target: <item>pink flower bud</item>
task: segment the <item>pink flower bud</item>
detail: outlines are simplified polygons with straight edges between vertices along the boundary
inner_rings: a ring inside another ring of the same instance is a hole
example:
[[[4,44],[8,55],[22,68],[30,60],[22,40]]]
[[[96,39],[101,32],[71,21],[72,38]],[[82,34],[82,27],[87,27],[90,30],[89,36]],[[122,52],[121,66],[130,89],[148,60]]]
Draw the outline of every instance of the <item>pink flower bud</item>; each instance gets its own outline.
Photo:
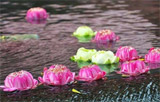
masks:
[[[94,39],[93,38],[93,42],[100,42],[100,43],[108,41],[115,41],[119,39],[119,37],[115,35],[115,33],[110,30],[101,30],[97,32]]]
[[[132,76],[136,76],[140,74],[145,73],[149,71],[149,67],[145,65],[144,61],[138,60],[132,60],[134,61],[130,61],[124,62],[121,66],[121,68],[120,73],[123,74],[129,75]]]
[[[26,17],[27,21],[34,20],[46,20],[48,17],[48,15],[45,9],[38,7],[34,7],[36,8],[30,8],[27,12]]]
[[[66,66],[62,65],[51,65],[49,69],[45,68],[44,69],[43,73],[43,77],[40,77],[38,78],[41,83],[49,85],[64,85],[70,82],[73,82],[74,81],[75,73],[70,71]]]
[[[148,54],[145,55],[145,61],[151,63],[160,63],[160,48],[154,49],[156,48],[151,48],[148,53]]]
[[[10,73],[6,78],[4,81],[5,85],[4,86],[0,86],[1,89],[2,87],[4,91],[11,91],[18,90],[22,91],[24,90],[33,89],[37,87],[38,82],[35,78],[34,80],[33,77],[29,72],[22,70],[22,71]]]
[[[120,61],[127,61],[135,59],[138,59],[139,57],[137,53],[136,49],[132,48],[134,47],[129,46],[125,46],[123,47],[119,47],[116,53],[116,56],[120,58]]]
[[[104,77],[105,77],[106,73],[107,72],[102,71],[99,66],[95,65],[87,65],[89,66],[85,66],[81,68],[77,77],[76,76],[76,80],[83,81],[91,81],[101,79]]]

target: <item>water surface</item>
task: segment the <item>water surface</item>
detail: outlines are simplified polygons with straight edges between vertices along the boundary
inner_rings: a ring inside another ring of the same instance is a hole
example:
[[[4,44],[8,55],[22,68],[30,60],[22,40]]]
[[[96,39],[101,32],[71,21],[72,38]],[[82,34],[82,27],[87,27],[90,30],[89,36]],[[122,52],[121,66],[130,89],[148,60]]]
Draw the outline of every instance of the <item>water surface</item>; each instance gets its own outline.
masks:
[[[39,40],[33,40],[14,42],[6,42],[0,43],[0,75],[1,73],[0,84],[3,84],[3,81],[8,74],[15,71],[26,70],[30,72],[37,78],[44,67],[54,64],[63,64],[65,65],[77,73],[79,69],[76,63],[70,61],[69,58],[74,55],[79,47],[92,48],[96,48],[94,43],[79,43],[76,38],[72,37],[71,34],[75,31],[77,27],[84,25],[90,26],[95,31],[103,29],[111,29],[121,38],[119,42],[117,42],[113,50],[115,52],[118,47],[127,45],[136,48],[141,56],[145,55],[151,47],[160,47],[160,35],[159,31],[160,26],[159,21],[159,0],[91,0],[93,1],[85,0],[53,0],[49,1],[43,0],[5,0],[1,0],[0,5],[1,9],[0,22],[0,34],[22,34],[26,33],[29,34],[38,34],[40,38]],[[61,87],[52,87],[40,86],[34,90],[17,93],[11,93],[1,92],[1,101],[4,102],[42,102],[57,101],[62,102],[68,101],[79,102],[113,102],[117,101],[132,102],[159,102],[160,98],[160,90],[159,86],[160,70],[156,69],[151,71],[151,73],[141,76],[135,79],[122,78],[114,73],[108,76],[108,80],[104,81],[101,80],[90,83],[77,84]],[[24,19],[26,13],[29,8],[38,6],[45,8],[48,12],[50,16],[46,23],[47,24],[30,24]],[[79,89],[83,94],[72,93],[71,88]],[[98,49],[104,49],[102,48],[97,48]]]

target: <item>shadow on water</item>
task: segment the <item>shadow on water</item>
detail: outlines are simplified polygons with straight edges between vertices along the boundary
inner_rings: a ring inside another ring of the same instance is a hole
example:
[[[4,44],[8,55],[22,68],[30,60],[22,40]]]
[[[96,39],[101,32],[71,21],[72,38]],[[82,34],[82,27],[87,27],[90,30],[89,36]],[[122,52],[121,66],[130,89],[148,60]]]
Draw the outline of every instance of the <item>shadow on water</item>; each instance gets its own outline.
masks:
[[[40,38],[39,40],[33,40],[13,42],[1,42],[0,45],[0,84],[3,84],[3,81],[8,74],[15,71],[26,70],[33,74],[36,79],[39,76],[45,66],[49,66],[53,64],[63,64],[70,68],[74,72],[78,73],[79,68],[77,64],[69,60],[70,57],[74,55],[79,47],[102,49],[104,49],[92,43],[78,43],[77,39],[71,36],[78,26],[86,25],[91,27],[95,31],[107,28],[113,30],[121,39],[113,46],[115,47],[111,49],[114,53],[118,47],[126,45],[132,46],[137,49],[140,55],[144,56],[151,47],[160,47],[160,37],[159,32],[160,28],[159,19],[159,0],[89,0],[39,0],[37,3],[37,0],[0,0],[0,13],[1,11],[0,20],[0,34],[38,34]],[[27,102],[31,101],[36,102],[45,102],[50,101],[63,102],[67,101],[80,102],[87,102],[91,101],[100,102],[148,102],[159,102],[160,98],[160,88],[159,86],[160,70],[153,67],[149,74],[142,75],[136,78],[124,78],[114,73],[107,75],[108,80],[101,80],[90,83],[79,83],[62,87],[54,87],[50,88],[42,85],[34,90],[28,90],[30,91],[8,93],[0,91],[1,96],[0,98],[2,102]],[[45,8],[50,16],[46,23],[38,24],[33,24],[29,23],[24,19],[26,13],[29,8],[38,6]],[[71,91],[72,87],[78,90],[83,94],[76,94]]]

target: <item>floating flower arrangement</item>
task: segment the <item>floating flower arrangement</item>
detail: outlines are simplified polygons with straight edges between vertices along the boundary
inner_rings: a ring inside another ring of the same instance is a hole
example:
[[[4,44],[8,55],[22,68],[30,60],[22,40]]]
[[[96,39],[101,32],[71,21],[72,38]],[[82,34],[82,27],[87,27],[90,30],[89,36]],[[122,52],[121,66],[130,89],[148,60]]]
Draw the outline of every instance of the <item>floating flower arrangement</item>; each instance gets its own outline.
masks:
[[[140,58],[138,55],[138,54],[135,48],[134,48],[130,46],[122,46],[124,47],[119,47],[116,53],[116,56],[120,58],[120,61],[127,61],[136,59]]]
[[[91,81],[89,82],[96,80],[104,78],[106,74],[106,72],[101,70],[99,66],[97,65],[87,65],[89,66],[85,66],[80,69],[78,76],[75,77],[76,80],[83,81]]]
[[[36,24],[46,23],[46,20],[48,17],[47,11],[43,8],[37,7],[33,7],[35,8],[31,8],[27,11],[26,15],[26,19],[29,23]]]
[[[149,71],[149,67],[145,65],[144,61],[140,60],[134,60],[130,61],[127,61],[123,63],[122,63],[120,71],[118,73],[131,76],[135,76],[139,75],[143,73],[145,73]]]
[[[79,41],[80,42],[87,42],[91,41],[92,37],[95,36],[95,33],[90,27],[86,26],[80,26],[80,28],[79,26],[75,32],[74,32],[72,36],[76,37]]]
[[[151,63],[160,63],[160,48],[151,48],[148,53],[148,54],[145,55],[145,61]]]
[[[79,48],[76,55],[71,57],[71,60],[76,62],[79,61],[90,61],[95,64],[110,64],[117,63],[119,62],[119,58],[115,56],[113,52],[111,51],[102,51],[104,50],[100,51],[96,51],[95,49],[86,49],[82,47],[83,48]]]
[[[106,76],[106,72],[102,70],[103,68],[106,70],[106,65],[110,65],[114,68],[116,68],[111,65],[120,61],[121,61],[120,69],[119,74],[123,74],[129,76],[137,76],[141,74],[146,73],[150,70],[148,66],[146,66],[145,62],[154,63],[160,63],[160,48],[151,48],[148,53],[148,54],[145,55],[145,61],[138,59],[140,58],[138,55],[137,50],[130,46],[122,46],[124,47],[119,47],[115,55],[112,51],[103,51],[105,50],[98,51],[95,49],[86,49],[82,47],[78,49],[76,55],[72,56],[70,59],[73,61],[78,62],[81,69],[79,71],[78,76],[75,76],[75,72],[71,72],[66,66],[62,65],[53,65],[48,68],[45,67],[43,71],[43,76],[37,78],[40,82],[40,84],[51,85],[55,86],[60,85],[65,85],[69,83],[73,83],[76,80],[80,81],[91,82],[97,80],[102,79]],[[22,91],[36,88],[38,86],[38,82],[37,80],[33,78],[32,74],[26,71],[22,70],[20,71],[11,73],[6,77],[4,81],[4,85],[1,85],[0,88],[4,91],[16,91],[14,90]],[[97,32],[94,32],[90,27],[86,26],[81,26],[77,28],[77,30],[72,35],[78,38],[80,42],[88,41],[92,41],[98,43],[114,42],[118,40],[119,40],[119,38],[115,33],[110,30],[101,30]],[[45,20],[49,17],[45,9],[39,7],[35,7],[28,10],[26,16],[27,21],[31,22],[34,21],[38,21]],[[15,38],[18,36],[0,36],[0,41],[6,39],[11,38]],[[81,93],[80,92],[76,90],[71,90],[77,93]],[[37,35],[34,35],[33,38],[38,38]],[[24,38],[28,37],[28,35],[27,34]],[[99,65],[103,66],[101,69]],[[84,62],[81,66],[80,63]],[[94,37],[93,41],[92,38],[92,37]]]
[[[119,40],[119,38],[116,34],[115,36],[115,33],[110,30],[101,30],[97,32],[93,40],[93,42],[104,43],[108,41],[115,41]]]
[[[118,63],[119,62],[119,58],[115,56],[113,52],[111,51],[105,51],[101,50],[103,51],[98,51],[97,53],[92,56],[92,61],[91,59],[92,63],[99,64],[109,64]]]
[[[16,72],[10,73],[6,78],[4,81],[4,84],[6,85],[0,86],[1,89],[2,87],[3,91],[13,91],[17,90],[22,91],[36,88],[38,84],[38,81],[37,80],[33,78],[32,74],[26,71],[22,70],[18,72]]]
[[[43,77],[40,77],[38,78],[39,80],[42,84],[53,85],[64,85],[66,84],[74,81],[75,73],[70,71],[66,66],[62,65],[51,65],[49,69],[45,68],[44,69],[43,73]]]
[[[46,20],[48,17],[48,15],[45,9],[43,8],[37,7],[33,7],[35,8],[31,8],[27,11],[26,18],[26,19],[35,20]]]
[[[95,53],[96,55],[97,50],[93,49],[86,49],[83,47],[82,47],[78,49],[76,55],[71,57],[71,60],[74,61],[91,61],[92,59],[92,57]]]
[[[106,76],[106,72],[102,70],[105,70],[106,70],[106,68],[104,69],[103,68],[101,69],[99,65],[93,65],[92,63],[90,64],[87,63],[86,65],[81,68],[78,74],[78,76],[75,76],[75,72],[71,72],[66,66],[62,65],[53,65],[48,68],[50,69],[44,68],[43,75],[42,77],[38,77],[40,84],[51,85],[55,86],[58,85],[65,85],[69,83],[73,83],[75,80],[89,82],[97,80],[102,79]],[[33,77],[29,72],[22,70],[22,71],[10,73],[6,78],[4,81],[4,83],[5,85],[0,86],[1,89],[3,89],[3,91],[16,91],[14,90],[22,91],[36,88],[38,84],[38,81],[35,79]],[[102,65],[108,64],[112,65],[111,62],[118,62],[119,57],[114,56],[114,53],[110,51],[97,51],[94,49],[90,49],[80,48],[80,54],[81,52],[83,56],[81,56],[78,54],[74,56],[76,60],[74,61],[79,61],[83,60],[86,61],[90,60],[90,61],[98,63]],[[148,72],[150,68],[147,66],[146,65],[144,61],[139,59],[134,59],[136,60],[129,60],[121,63],[120,67],[120,71],[119,71],[116,73],[124,75],[129,76],[137,76],[141,74],[146,73]],[[157,52],[157,49],[151,53]],[[152,48],[149,52],[153,50],[155,48]],[[83,50],[85,53],[83,55]],[[87,55],[87,57],[86,58],[85,54]],[[154,58],[158,58],[160,57],[156,57]],[[159,59],[155,59],[158,60],[159,62]],[[81,57],[76,57],[79,56]],[[95,57],[97,56],[98,58]],[[82,53],[81,51],[82,49]]]

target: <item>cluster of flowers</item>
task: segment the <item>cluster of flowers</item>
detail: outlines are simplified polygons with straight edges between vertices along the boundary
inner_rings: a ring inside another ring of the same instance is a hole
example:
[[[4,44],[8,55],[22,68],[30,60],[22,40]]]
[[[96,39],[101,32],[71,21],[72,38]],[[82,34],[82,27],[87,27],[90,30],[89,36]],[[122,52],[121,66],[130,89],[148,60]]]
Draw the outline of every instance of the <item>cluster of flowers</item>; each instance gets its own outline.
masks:
[[[128,75],[135,76],[149,71],[149,67],[145,65],[145,62],[139,58],[141,58],[142,57],[138,56],[137,50],[130,46],[122,46],[124,47],[119,47],[115,55],[114,54],[113,52],[109,51],[98,51],[98,52],[94,49],[88,49],[82,48],[78,49],[77,53],[75,56],[71,57],[71,60],[76,61],[80,60],[85,61],[90,61],[95,64],[111,64],[119,62],[120,59],[121,64],[121,66],[120,64],[121,69],[119,72],[119,73]],[[107,42],[115,42],[120,39],[119,38],[115,33],[110,30],[101,30],[97,32],[93,32],[91,28],[86,26],[80,26],[73,34],[73,36],[77,37],[79,39],[82,37],[90,36],[91,37],[95,36],[92,42],[101,43],[107,44]],[[149,51],[149,53],[145,55],[145,61],[149,63],[148,65],[150,65],[154,63],[160,63],[160,49],[151,48]]]
[[[115,55],[114,54],[113,52],[109,51],[98,51],[98,53],[95,49],[91,49],[79,48],[76,54],[76,55],[71,57],[71,60],[78,62],[79,61],[90,61],[94,64],[111,64],[121,62],[120,64],[121,69],[118,73],[124,74],[126,75],[135,76],[140,74],[145,73],[149,71],[149,68],[141,58],[138,54],[135,48],[134,48],[130,46],[122,46],[124,47],[119,47]],[[160,49],[151,48],[149,51],[149,53],[145,55],[145,59],[144,60],[149,63],[160,63]]]
[[[90,61],[94,64],[110,64],[117,63],[119,62],[119,58],[115,56],[113,52],[111,51],[103,51],[105,50],[98,51],[95,49],[86,49],[82,47],[80,48],[79,48],[75,56],[73,56],[72,55],[71,60],[78,62],[76,61]]]
[[[91,81],[100,79],[106,76],[106,72],[102,71],[99,66],[95,65],[91,65],[85,66],[84,67],[80,69],[78,76],[75,76],[75,72],[71,72],[66,66],[62,65],[51,65],[49,69],[45,68],[44,69],[43,73],[43,77],[38,77],[38,79],[40,82],[40,84],[53,85],[65,85],[65,84],[74,82],[75,79],[81,81]],[[0,87],[1,88],[5,91],[13,91],[18,90],[22,91],[30,89],[33,89],[37,87],[38,86],[38,82],[37,80],[33,78],[32,74],[26,71],[22,70],[18,72],[16,72],[10,73],[6,78],[4,81],[5,85],[1,86]]]
[[[88,40],[86,39],[91,40],[92,38],[92,42],[101,43],[111,42],[112,41],[113,42],[119,40],[119,36],[118,36],[113,32],[110,30],[101,30],[97,32],[94,32],[90,27],[86,26],[81,26],[77,28],[77,30],[73,33],[73,37],[74,36],[81,42]],[[93,40],[92,37],[94,36],[95,36]]]
[[[78,76],[75,76],[75,72],[71,72],[66,66],[62,65],[53,65],[48,68],[47,70],[46,66],[43,71],[43,77],[38,77],[38,79],[40,82],[40,84],[53,85],[63,85],[74,82],[74,80],[83,81],[89,81],[89,82],[100,79],[104,78],[106,76],[106,72],[101,70],[101,68],[97,65],[88,65],[81,68],[79,72]],[[149,71],[149,67],[144,64],[146,63],[142,60],[138,60],[139,56],[138,57],[137,52],[134,48],[127,46],[123,46],[125,47],[121,47],[117,50],[116,55],[120,60],[122,62],[121,67],[121,69],[119,73],[127,75],[134,76],[144,73],[148,72]],[[33,78],[32,74],[26,71],[22,70],[18,72],[16,72],[10,73],[6,78],[4,81],[5,85],[1,86],[0,87],[1,88],[5,91],[13,91],[18,90],[22,91],[24,90],[33,89],[37,87],[38,86],[38,82],[37,80]],[[84,53],[79,54],[79,52],[78,51],[76,56],[73,57],[77,60],[74,61],[81,60],[87,61],[91,59],[91,55],[93,60],[97,55],[96,61],[94,62],[102,64],[101,62],[103,62],[103,64],[111,64],[112,60],[115,59],[117,58],[112,54],[112,52],[111,51],[107,52],[102,51],[98,52],[95,51],[97,50],[91,49],[93,50],[89,50],[82,48],[80,49],[85,50],[87,51]],[[146,62],[155,63],[160,63],[160,49],[156,49],[152,48],[149,51],[149,53],[145,55],[145,60]],[[103,58],[107,57],[106,58],[106,59]],[[95,55],[92,54],[94,53]],[[114,58],[112,59],[109,58]],[[88,54],[87,52],[88,50]],[[105,55],[106,53],[106,57]]]
[[[90,61],[94,64],[92,65],[83,66],[80,70],[78,76],[75,76],[75,72],[71,72],[66,66],[62,65],[53,65],[48,68],[44,68],[43,75],[42,77],[37,77],[40,82],[40,84],[53,85],[63,85],[74,82],[74,80],[83,81],[91,81],[101,79],[105,77],[106,76],[106,72],[102,71],[100,67],[95,64],[111,64],[121,62],[121,68],[119,72],[118,73],[134,76],[144,73],[148,72],[149,71],[149,67],[144,64],[146,63],[142,60],[140,60],[136,50],[132,47],[129,46],[119,47],[115,55],[112,51],[96,51],[95,49],[91,49],[79,48],[76,55],[70,58],[75,61],[83,60],[81,61]],[[10,73],[6,78],[4,81],[4,85],[0,86],[4,91],[11,91],[20,90],[20,91],[37,88],[38,84],[37,80],[33,78],[32,74],[26,71],[22,70],[18,72],[16,72]],[[77,29],[77,31],[73,33],[73,36],[80,37],[84,37],[86,36],[91,38],[91,37],[95,36],[93,40],[93,42],[98,42],[115,41],[119,39],[120,38],[114,34],[111,30],[102,30],[97,32],[93,32],[92,29],[86,26],[82,26]],[[45,20],[49,17],[45,9],[37,7],[38,8],[32,8],[27,11],[26,19],[29,21],[38,21]],[[156,48],[150,48],[149,53],[145,55],[145,61],[149,63],[160,63],[160,48],[154,49]]]
[[[43,73],[43,77],[38,77],[39,80],[41,84],[54,85],[65,85],[65,84],[74,82],[75,79],[81,81],[90,81],[101,79],[105,77],[106,76],[106,72],[101,70],[101,68],[97,65],[90,65],[82,67],[79,72],[78,76],[75,76],[75,72],[71,72],[66,66],[62,65],[52,65],[48,70],[45,66]],[[117,50],[116,55],[120,60],[122,62],[121,67],[121,69],[119,73],[134,76],[144,73],[148,72],[150,70],[149,69],[142,60],[135,60],[139,58],[138,54],[137,56],[137,51],[133,48],[128,46],[123,46],[125,47],[121,47]],[[37,88],[38,82],[37,80],[33,78],[32,74],[26,71],[22,70],[22,71],[10,73],[6,78],[4,81],[5,85],[1,86],[0,87],[1,88],[5,91],[11,91],[18,90],[22,91],[25,90]],[[97,55],[96,61],[94,62],[99,63],[103,62],[103,64],[106,64],[106,61],[108,64],[112,64],[107,62],[112,62],[112,60],[110,57],[116,60],[116,57],[112,55],[112,53],[111,51],[107,52],[101,51],[94,55],[92,54],[97,52],[94,49],[90,50],[89,50],[82,48],[81,49],[89,51],[87,52],[79,54],[73,57],[77,60],[82,60],[87,61],[92,58],[91,57],[91,55],[93,60]],[[145,55],[145,61],[147,62],[156,63],[160,63],[160,49],[156,49],[152,48],[149,51],[149,53]],[[101,53],[105,53],[104,55],[101,55]],[[103,56],[107,57],[106,58],[105,60]],[[105,56],[106,53],[107,56]]]
[[[119,73],[125,74],[133,76],[135,76],[149,71],[149,67],[145,65],[145,62],[149,63],[149,65],[154,63],[155,64],[160,63],[160,48],[154,49],[156,48],[151,48],[148,53],[148,54],[145,55],[144,61],[140,59],[138,58],[140,58],[137,53],[136,49],[132,48],[134,47],[127,46],[122,47],[118,48],[117,53],[116,51],[116,56],[119,57],[121,62],[122,62],[121,65],[121,69]]]

